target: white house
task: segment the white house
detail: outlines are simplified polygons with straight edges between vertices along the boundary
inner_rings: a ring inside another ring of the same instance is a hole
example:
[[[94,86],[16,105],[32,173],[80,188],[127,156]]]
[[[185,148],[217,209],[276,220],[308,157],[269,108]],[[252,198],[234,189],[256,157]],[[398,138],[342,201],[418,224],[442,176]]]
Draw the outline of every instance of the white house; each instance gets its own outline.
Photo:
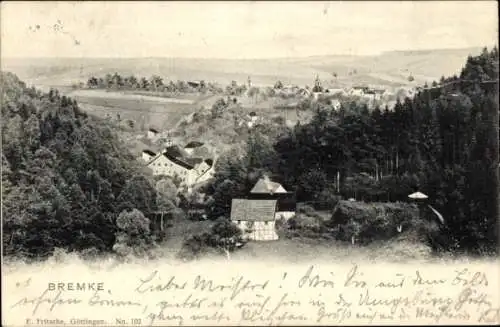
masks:
[[[154,128],[150,128],[147,132],[147,137],[148,139],[152,139],[156,137],[157,136],[159,132],[155,129]]]
[[[156,155],[157,154],[152,151],[148,150],[144,150],[143,152],[142,150],[142,159],[147,162],[151,160],[152,158],[156,156]]]
[[[260,200],[238,199],[233,199],[231,209],[231,221],[237,225],[243,233],[244,237],[251,240],[264,241],[269,241],[276,240],[279,238],[276,232],[275,223],[275,216],[277,201],[275,200]]]
[[[368,88],[364,87],[354,86],[356,87],[352,87],[349,91],[348,94],[352,96],[364,96],[364,95]]]
[[[172,146],[159,153],[147,163],[147,167],[153,170],[153,175],[164,175],[173,177],[177,177],[181,179],[182,184],[189,186],[201,182],[201,179],[210,179],[210,170],[214,167],[211,159],[204,160],[201,158],[189,158],[183,157],[179,150],[176,146]]]

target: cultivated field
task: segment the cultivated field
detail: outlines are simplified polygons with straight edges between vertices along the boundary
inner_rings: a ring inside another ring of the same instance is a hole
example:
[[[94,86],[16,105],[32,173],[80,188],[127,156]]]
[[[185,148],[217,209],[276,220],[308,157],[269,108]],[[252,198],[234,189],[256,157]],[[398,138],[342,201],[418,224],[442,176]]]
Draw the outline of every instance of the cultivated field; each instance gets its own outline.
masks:
[[[121,120],[133,120],[135,124],[138,128],[144,127],[145,128],[154,127],[161,130],[167,130],[173,128],[182,116],[189,114],[194,111],[199,107],[194,100],[148,96],[142,95],[118,92],[109,92],[101,90],[80,90],[67,93],[68,95],[77,100],[81,107],[88,112],[104,118],[109,117],[115,119],[119,113]]]

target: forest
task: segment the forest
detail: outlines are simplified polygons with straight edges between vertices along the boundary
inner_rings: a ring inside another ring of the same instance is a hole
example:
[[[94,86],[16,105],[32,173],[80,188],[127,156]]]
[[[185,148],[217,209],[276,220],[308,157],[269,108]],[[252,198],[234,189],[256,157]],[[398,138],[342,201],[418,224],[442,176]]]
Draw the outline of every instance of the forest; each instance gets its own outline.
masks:
[[[408,201],[408,194],[418,191],[428,195],[430,204],[442,213],[446,221],[441,231],[442,241],[438,249],[452,252],[489,253],[498,251],[498,131],[498,48],[486,49],[478,56],[469,56],[459,76],[444,77],[429,88],[426,84],[414,98],[398,102],[393,110],[376,108],[370,112],[366,106],[353,103],[344,103],[341,109],[336,111],[321,103],[312,104],[309,109],[315,112],[311,122],[303,125],[298,124],[276,140],[269,139],[257,129],[249,138],[246,151],[243,155],[232,153],[218,162],[216,180],[206,191],[213,195],[209,210],[213,218],[229,214],[231,198],[245,195],[259,176],[266,173],[289,189],[296,192],[298,201],[308,203],[319,209],[332,209],[339,199],[353,198],[359,201],[377,201],[381,202]]]
[[[162,235],[155,235],[150,229],[149,215],[165,205],[170,205],[163,196],[156,191],[150,178],[143,172],[135,159],[117,137],[111,128],[102,121],[81,111],[75,101],[52,90],[47,93],[28,87],[13,74],[2,72],[2,188],[3,250],[5,255],[40,258],[50,255],[55,248],[93,253],[130,250],[137,244],[150,244]]]

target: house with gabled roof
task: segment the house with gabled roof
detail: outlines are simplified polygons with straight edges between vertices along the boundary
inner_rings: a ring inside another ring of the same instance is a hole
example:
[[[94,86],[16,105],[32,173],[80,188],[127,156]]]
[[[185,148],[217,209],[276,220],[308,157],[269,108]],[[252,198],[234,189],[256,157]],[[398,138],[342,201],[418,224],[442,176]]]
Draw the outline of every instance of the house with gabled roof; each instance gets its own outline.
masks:
[[[231,209],[231,221],[237,225],[242,230],[244,237],[250,240],[263,241],[270,241],[278,239],[275,226],[275,216],[277,200],[265,200],[243,199],[233,199]]]
[[[278,236],[276,232],[275,225],[276,221],[280,219],[287,219],[295,215],[296,202],[295,201],[295,194],[291,192],[287,192],[281,184],[271,181],[267,176],[263,176],[254,186],[247,197],[234,199],[232,200],[231,213],[231,221],[237,225],[248,239],[260,241],[273,240],[277,240]]]
[[[212,169],[212,165],[209,164],[214,162],[213,161],[200,158],[194,158],[186,156],[184,150],[174,145],[165,149],[152,158],[147,164],[148,168],[152,169],[154,175],[164,175],[180,179],[182,184],[189,186],[193,185],[199,181],[199,179]]]
[[[256,194],[257,193],[271,194],[278,193],[286,193],[286,191],[281,184],[271,181],[268,176],[265,175],[263,178],[259,179],[252,189],[251,189],[250,193]]]

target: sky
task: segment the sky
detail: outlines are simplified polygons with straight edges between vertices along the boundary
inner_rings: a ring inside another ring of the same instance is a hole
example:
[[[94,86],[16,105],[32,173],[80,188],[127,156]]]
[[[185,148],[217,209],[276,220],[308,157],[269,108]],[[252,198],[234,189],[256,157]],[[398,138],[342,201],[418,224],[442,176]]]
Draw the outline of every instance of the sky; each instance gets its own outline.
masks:
[[[497,44],[498,34],[497,1],[401,1],[381,2],[377,1],[299,2],[137,2],[15,2],[3,1],[1,5],[1,56],[14,58],[35,57],[170,57],[242,59],[288,57],[304,57],[318,55],[373,55],[384,51],[479,47]]]

